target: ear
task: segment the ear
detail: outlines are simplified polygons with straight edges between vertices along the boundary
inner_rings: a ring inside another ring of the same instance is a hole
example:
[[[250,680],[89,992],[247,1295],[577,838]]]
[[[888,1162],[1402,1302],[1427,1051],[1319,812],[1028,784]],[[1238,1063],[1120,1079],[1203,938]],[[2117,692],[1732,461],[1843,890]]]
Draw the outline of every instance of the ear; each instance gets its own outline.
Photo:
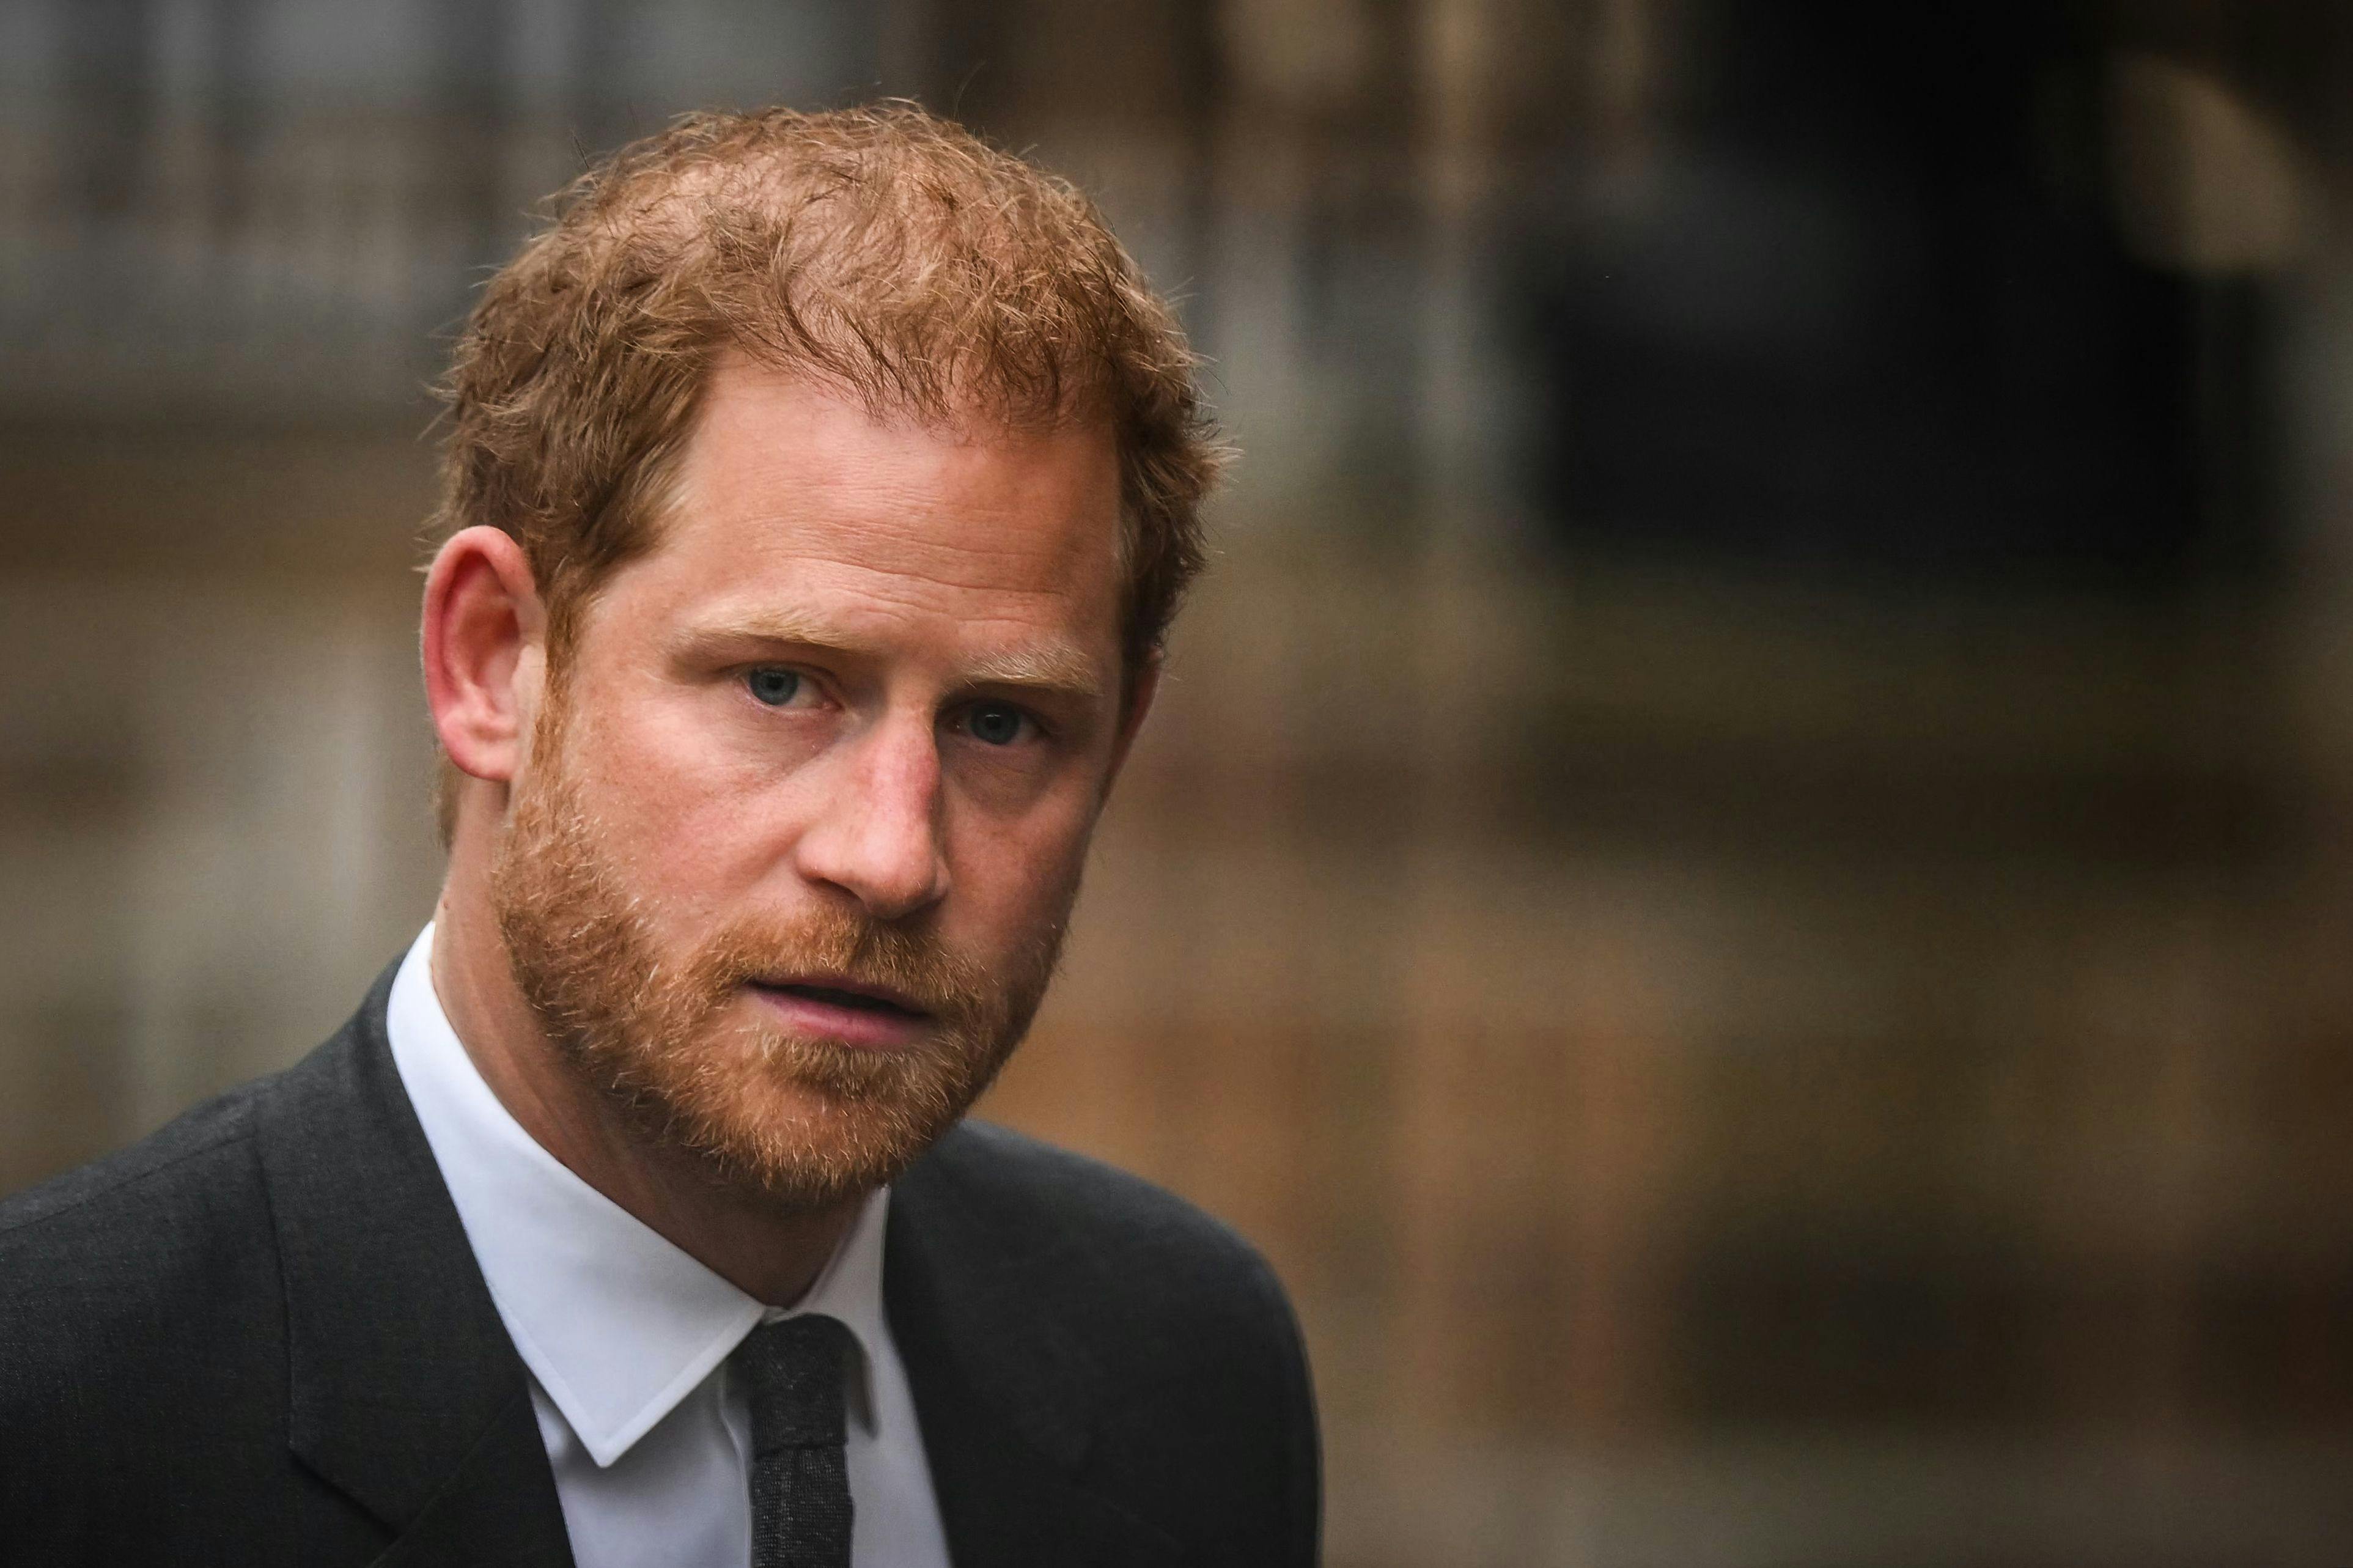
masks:
[[[1121,773],[1133,743],[1154,701],[1162,670],[1162,656],[1156,650],[1145,657],[1129,681],[1124,708],[1115,737],[1110,768],[1103,785],[1106,796]]]
[[[442,546],[429,569],[425,594],[421,642],[427,695],[435,728],[446,753],[459,771],[480,779],[511,784],[522,765],[544,675],[545,615],[528,561],[513,539],[495,528],[478,526],[459,531]]]

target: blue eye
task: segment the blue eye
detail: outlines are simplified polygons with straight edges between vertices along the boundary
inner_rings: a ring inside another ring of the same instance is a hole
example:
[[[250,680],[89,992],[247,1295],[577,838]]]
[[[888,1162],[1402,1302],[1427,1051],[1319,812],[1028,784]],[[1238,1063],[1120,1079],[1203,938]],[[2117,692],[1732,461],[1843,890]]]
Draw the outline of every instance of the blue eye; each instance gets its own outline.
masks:
[[[1001,704],[984,704],[970,710],[966,722],[969,731],[975,738],[993,746],[1007,746],[1020,738],[1027,717],[1020,710]]]
[[[798,693],[804,679],[797,672],[778,667],[759,667],[749,671],[745,677],[746,686],[756,700],[770,706],[784,706]]]

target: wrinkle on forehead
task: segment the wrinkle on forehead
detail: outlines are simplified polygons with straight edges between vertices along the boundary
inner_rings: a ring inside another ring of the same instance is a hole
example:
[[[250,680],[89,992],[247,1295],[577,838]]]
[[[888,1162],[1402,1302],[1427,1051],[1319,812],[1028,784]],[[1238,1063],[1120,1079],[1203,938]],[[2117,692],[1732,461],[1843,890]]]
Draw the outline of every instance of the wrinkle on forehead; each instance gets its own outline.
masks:
[[[715,377],[671,488],[661,543],[635,575],[666,606],[679,642],[785,643],[878,655],[921,647],[971,683],[1048,688],[1099,696],[1112,681],[1120,622],[1121,527],[1116,447],[1107,428],[1024,433],[972,417],[952,431],[913,419],[880,419],[821,384],[737,360]]]
[[[801,495],[846,502],[839,506],[810,505],[801,515],[871,528],[952,505],[959,513],[998,512],[1012,525],[1042,510],[1098,511],[1104,526],[1100,542],[1074,533],[1072,544],[1094,543],[1116,551],[1121,517],[1116,437],[1107,425],[1081,421],[1041,430],[1010,427],[975,409],[943,422],[908,415],[878,415],[823,384],[731,356],[716,367],[685,451],[677,499],[697,512],[767,511],[781,498]]]

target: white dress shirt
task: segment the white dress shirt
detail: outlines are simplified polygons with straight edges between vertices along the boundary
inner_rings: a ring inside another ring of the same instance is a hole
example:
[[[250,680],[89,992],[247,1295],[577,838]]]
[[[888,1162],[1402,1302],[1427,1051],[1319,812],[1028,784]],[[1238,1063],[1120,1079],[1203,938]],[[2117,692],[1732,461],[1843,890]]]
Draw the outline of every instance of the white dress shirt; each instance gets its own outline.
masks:
[[[504,1324],[531,1375],[533,1401],[578,1568],[745,1568],[750,1559],[747,1397],[731,1385],[725,1358],[756,1324],[804,1311],[826,1312],[847,1324],[860,1349],[848,1387],[847,1467],[854,1510],[853,1568],[948,1568],[945,1543],[911,1393],[883,1310],[881,1268],[888,1189],[872,1194],[810,1290],[790,1310],[765,1308],[607,1199],[540,1146],[497,1100],[454,1033],[431,983],[429,924],[406,957],[390,991],[387,1026],[393,1057]]]

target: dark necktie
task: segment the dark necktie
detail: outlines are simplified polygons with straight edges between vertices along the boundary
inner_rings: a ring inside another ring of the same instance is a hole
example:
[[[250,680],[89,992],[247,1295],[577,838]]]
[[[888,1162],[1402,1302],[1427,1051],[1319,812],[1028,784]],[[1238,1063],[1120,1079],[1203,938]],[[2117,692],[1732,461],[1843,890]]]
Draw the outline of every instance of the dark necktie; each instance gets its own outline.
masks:
[[[730,1356],[730,1364],[749,1393],[752,1439],[750,1487],[753,1568],[849,1568],[852,1511],[845,1457],[845,1384],[854,1340],[843,1322],[822,1314],[804,1314],[755,1328]]]

